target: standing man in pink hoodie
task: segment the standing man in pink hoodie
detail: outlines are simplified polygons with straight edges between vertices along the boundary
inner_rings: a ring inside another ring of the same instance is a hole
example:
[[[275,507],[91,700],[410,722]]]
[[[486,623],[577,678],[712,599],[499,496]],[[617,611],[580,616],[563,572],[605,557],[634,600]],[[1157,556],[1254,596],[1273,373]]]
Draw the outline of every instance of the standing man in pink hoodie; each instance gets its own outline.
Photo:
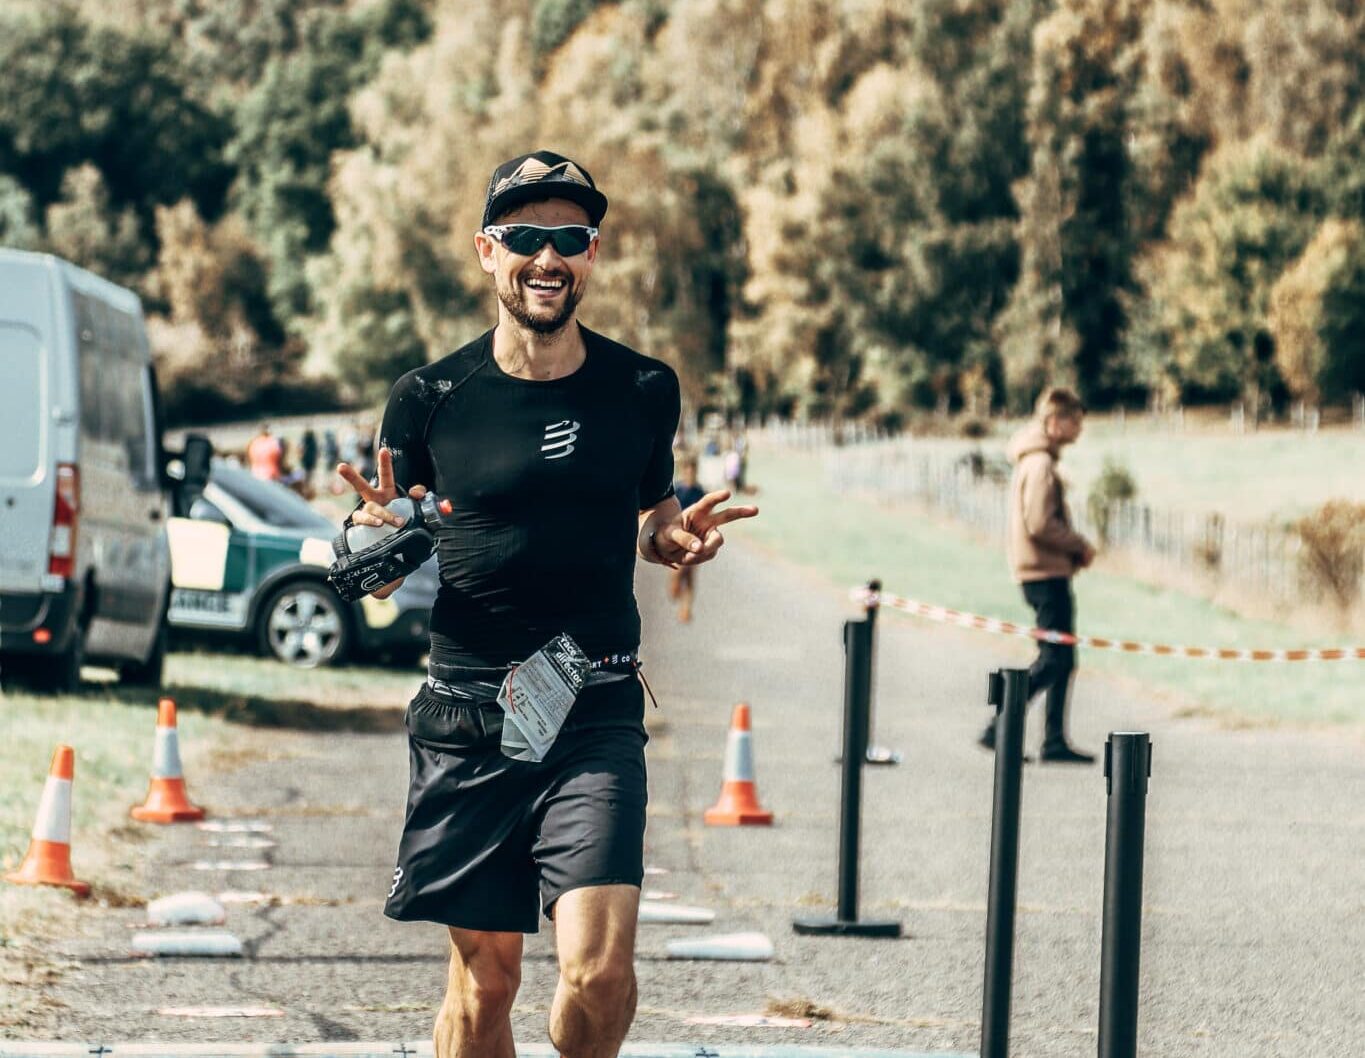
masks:
[[[1063,485],[1055,470],[1062,448],[1076,441],[1082,431],[1085,408],[1074,392],[1064,388],[1050,388],[1039,397],[1034,420],[1011,439],[1007,454],[1014,465],[1009,502],[1008,557],[1015,580],[1020,583],[1026,600],[1034,611],[1038,628],[1069,633],[1075,632],[1075,605],[1070,578],[1093,561],[1096,552],[1090,543],[1072,527]],[[1039,655],[1029,670],[1029,698],[1046,691],[1045,732],[1040,758],[1044,762],[1090,764],[1095,756],[1076,750],[1067,742],[1065,718],[1067,699],[1076,661],[1076,647],[1039,641]],[[984,747],[994,750],[996,730],[993,720],[979,740]]]

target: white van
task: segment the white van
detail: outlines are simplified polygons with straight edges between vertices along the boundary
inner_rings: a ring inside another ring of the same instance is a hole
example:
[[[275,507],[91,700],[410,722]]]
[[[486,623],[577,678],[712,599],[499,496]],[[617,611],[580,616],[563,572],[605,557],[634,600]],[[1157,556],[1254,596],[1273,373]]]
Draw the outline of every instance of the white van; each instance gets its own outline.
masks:
[[[167,486],[158,398],[139,298],[132,293],[53,256],[0,249],[0,679],[41,690],[66,691],[78,686],[82,662],[115,666],[126,682],[159,685],[166,646],[166,615],[170,586]]]

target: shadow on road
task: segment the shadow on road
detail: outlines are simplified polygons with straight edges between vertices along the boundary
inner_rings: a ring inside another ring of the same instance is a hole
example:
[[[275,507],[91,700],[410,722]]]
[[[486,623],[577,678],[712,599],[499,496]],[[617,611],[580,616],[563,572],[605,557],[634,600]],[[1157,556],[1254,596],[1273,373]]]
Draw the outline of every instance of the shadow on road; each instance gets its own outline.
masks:
[[[178,711],[192,711],[220,718],[229,722],[257,727],[295,730],[361,733],[390,733],[404,730],[404,714],[401,708],[352,705],[324,705],[297,699],[285,699],[178,683],[164,688],[162,693],[174,698]],[[154,706],[155,700],[144,691],[132,689],[125,690],[115,685],[101,690],[104,695],[129,704]]]

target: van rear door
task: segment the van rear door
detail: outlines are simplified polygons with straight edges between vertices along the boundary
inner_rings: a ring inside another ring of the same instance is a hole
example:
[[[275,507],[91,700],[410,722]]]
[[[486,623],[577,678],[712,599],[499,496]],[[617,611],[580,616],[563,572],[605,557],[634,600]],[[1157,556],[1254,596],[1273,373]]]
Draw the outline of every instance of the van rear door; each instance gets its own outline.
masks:
[[[24,593],[41,592],[46,571],[53,504],[54,481],[51,471],[51,387],[49,383],[49,355],[38,332],[25,324],[6,318],[0,305],[0,419],[0,591]]]

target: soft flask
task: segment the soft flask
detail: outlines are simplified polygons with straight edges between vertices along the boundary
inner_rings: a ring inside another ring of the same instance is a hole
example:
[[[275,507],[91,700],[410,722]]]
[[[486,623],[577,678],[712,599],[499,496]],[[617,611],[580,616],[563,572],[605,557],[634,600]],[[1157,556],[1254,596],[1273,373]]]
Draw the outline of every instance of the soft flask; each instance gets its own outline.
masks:
[[[386,524],[378,527],[353,525],[351,514],[345,520],[342,531],[333,541],[334,561],[329,569],[328,578],[343,599],[354,601],[415,571],[429,558],[434,549],[437,528],[452,521],[453,507],[450,500],[428,493],[421,501],[402,496],[389,503],[386,509],[406,520],[400,528]]]

